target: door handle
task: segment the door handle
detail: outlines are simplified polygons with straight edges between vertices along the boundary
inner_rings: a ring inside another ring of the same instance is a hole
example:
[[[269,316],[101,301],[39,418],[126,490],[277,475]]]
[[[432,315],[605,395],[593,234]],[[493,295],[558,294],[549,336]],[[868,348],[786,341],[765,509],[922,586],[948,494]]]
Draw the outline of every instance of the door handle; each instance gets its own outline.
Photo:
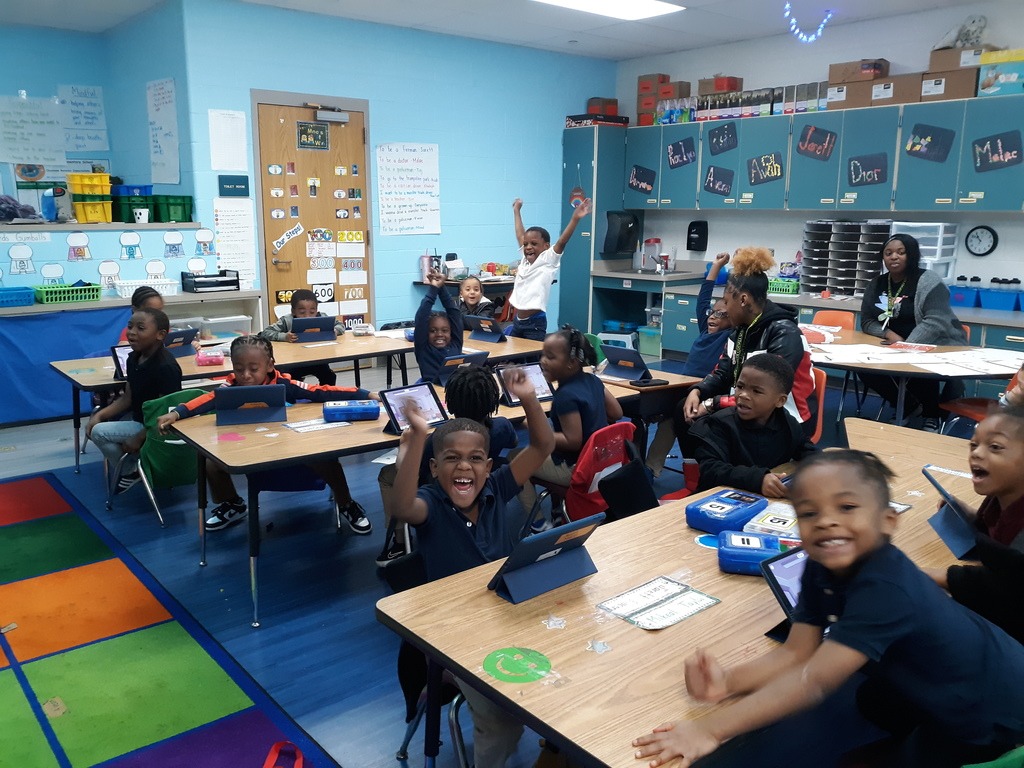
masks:
[[[275,257],[271,259],[274,266],[285,264],[290,264],[293,263],[289,260],[281,260]]]

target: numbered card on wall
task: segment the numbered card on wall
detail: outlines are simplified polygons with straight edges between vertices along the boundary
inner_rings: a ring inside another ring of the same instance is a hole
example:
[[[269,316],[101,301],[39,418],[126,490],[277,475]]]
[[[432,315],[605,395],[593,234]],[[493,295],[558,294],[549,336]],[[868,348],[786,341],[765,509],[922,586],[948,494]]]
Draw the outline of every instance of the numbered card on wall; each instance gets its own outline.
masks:
[[[326,302],[333,302],[335,298],[335,286],[332,284],[316,284],[312,286],[312,290],[317,299],[318,303],[322,304]]]

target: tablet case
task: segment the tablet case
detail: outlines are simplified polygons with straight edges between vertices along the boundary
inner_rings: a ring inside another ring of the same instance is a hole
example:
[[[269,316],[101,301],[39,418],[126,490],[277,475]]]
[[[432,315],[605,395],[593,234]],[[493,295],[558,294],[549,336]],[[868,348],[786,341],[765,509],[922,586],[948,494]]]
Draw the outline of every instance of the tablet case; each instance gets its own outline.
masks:
[[[283,384],[225,387],[214,390],[214,400],[217,426],[286,421],[285,388]]]
[[[195,354],[195,350],[192,344],[198,333],[197,329],[189,328],[184,329],[177,329],[169,331],[164,340],[164,345],[171,355],[177,358],[190,356]]]
[[[479,352],[463,353],[447,356],[444,360],[438,374],[440,384],[445,385],[455,370],[463,365],[484,365],[490,353],[483,351]]]
[[[377,420],[380,414],[380,404],[372,400],[345,400],[343,401],[331,401],[323,403],[323,417],[325,422],[359,421],[368,420]]]
[[[762,562],[780,553],[779,537],[769,534],[734,531],[719,532],[718,557],[719,567],[723,572],[747,575],[760,575]]]
[[[615,345],[602,344],[601,349],[605,356],[607,364],[602,373],[608,376],[628,380],[646,380],[652,377],[640,353],[632,349]]]
[[[740,531],[746,523],[767,506],[768,502],[766,498],[749,492],[733,490],[721,490],[708,497],[692,502],[685,507],[686,522],[689,527],[716,534],[726,531]]]
[[[292,325],[292,330],[298,337],[298,343],[326,341],[333,341],[337,338],[334,330],[335,317],[318,317],[308,318],[293,318]]]
[[[469,338],[477,341],[494,342],[504,342],[507,340],[499,323],[495,319],[472,315],[468,315],[463,318],[465,324],[472,329]]]

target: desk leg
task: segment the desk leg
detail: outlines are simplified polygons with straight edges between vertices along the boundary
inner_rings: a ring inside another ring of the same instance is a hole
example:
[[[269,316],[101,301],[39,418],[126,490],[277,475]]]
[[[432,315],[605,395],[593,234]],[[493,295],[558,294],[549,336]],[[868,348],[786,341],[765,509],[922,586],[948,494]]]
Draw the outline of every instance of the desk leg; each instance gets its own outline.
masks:
[[[895,414],[895,422],[898,426],[902,424],[905,405],[905,401],[907,378],[905,377],[898,377],[898,390]]]
[[[389,354],[386,357],[386,388],[390,389],[392,385],[393,361],[393,355]]]
[[[442,678],[442,667],[428,657],[427,707],[425,721],[424,746],[425,768],[434,768],[440,747],[441,700]]]
[[[80,389],[74,385],[72,386],[73,404],[73,435],[75,458],[75,473],[80,474],[80,453],[82,448],[80,436],[81,420],[80,395]]]
[[[358,358],[353,360],[354,368],[354,381],[356,388],[361,388],[361,373],[360,362]]]
[[[198,522],[201,553],[200,562],[200,566],[204,566],[207,564],[206,557],[206,540],[205,517],[205,509],[207,504],[206,467],[206,462],[205,458],[201,453],[197,452],[197,489],[198,511]]]
[[[407,356],[407,352],[402,352],[399,357],[399,363],[402,381],[402,386],[408,386],[408,377]]]
[[[260,625],[258,617],[258,574],[257,570],[260,545],[260,528],[258,506],[258,491],[254,490],[250,482],[248,520],[248,531],[250,562],[250,586],[253,609],[252,627],[257,629]]]

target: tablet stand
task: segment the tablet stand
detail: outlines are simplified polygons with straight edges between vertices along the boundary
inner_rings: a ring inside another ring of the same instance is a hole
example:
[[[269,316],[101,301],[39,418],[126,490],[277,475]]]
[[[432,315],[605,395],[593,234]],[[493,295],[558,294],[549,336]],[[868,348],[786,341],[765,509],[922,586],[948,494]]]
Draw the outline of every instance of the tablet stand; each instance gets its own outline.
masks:
[[[525,567],[510,571],[502,575],[495,590],[498,595],[515,605],[597,572],[597,568],[584,546],[575,549],[564,551],[556,557],[551,557],[537,561]]]

